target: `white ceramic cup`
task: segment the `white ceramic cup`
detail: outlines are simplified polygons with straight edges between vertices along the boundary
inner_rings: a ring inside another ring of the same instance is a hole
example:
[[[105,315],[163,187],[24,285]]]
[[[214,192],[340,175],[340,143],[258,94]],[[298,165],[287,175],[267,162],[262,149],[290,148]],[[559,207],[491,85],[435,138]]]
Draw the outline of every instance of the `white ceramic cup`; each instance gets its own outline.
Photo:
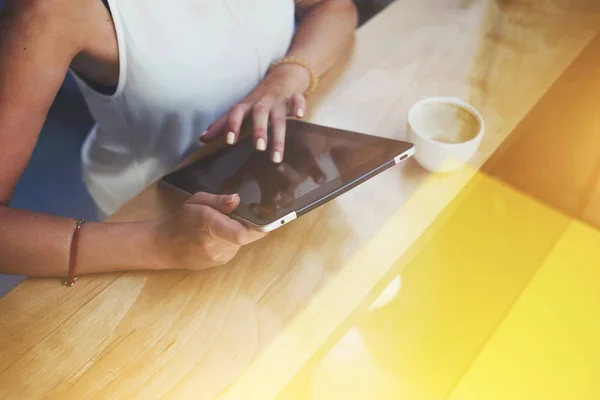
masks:
[[[484,133],[484,121],[480,113],[472,106],[458,98],[452,97],[434,97],[423,99],[413,105],[409,112],[408,119],[408,140],[415,144],[416,150],[415,158],[420,165],[431,172],[450,172],[461,167],[471,159],[479,147]]]

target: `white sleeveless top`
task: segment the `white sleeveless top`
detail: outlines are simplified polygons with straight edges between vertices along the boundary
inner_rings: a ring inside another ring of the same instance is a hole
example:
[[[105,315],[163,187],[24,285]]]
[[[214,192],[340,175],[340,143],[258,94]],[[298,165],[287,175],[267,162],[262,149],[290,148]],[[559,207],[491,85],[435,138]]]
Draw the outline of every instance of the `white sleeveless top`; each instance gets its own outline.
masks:
[[[119,45],[120,69],[118,87],[113,95],[104,95],[95,91],[81,79],[74,77],[96,122],[82,149],[83,171],[84,180],[101,213],[109,215],[151,183],[166,173],[199,145],[198,137],[209,125],[245,96],[261,81],[270,63],[284,56],[292,39],[294,27],[294,0],[109,0]]]

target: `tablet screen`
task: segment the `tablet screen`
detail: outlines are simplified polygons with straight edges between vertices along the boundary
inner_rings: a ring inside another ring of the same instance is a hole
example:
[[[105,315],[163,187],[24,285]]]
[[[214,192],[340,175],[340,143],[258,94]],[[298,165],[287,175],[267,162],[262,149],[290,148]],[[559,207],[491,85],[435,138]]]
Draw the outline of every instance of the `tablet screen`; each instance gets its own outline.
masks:
[[[222,150],[166,177],[166,181],[190,193],[205,191],[216,194],[239,193],[241,200],[240,213],[245,217],[250,217],[257,223],[269,223],[292,211],[297,211],[331,191],[337,189],[386,162],[407,149],[409,144],[370,136],[346,132],[290,120],[287,127],[284,157],[282,164],[274,164],[270,159],[271,151],[259,152],[254,149],[252,138],[248,137],[242,139],[235,145]]]

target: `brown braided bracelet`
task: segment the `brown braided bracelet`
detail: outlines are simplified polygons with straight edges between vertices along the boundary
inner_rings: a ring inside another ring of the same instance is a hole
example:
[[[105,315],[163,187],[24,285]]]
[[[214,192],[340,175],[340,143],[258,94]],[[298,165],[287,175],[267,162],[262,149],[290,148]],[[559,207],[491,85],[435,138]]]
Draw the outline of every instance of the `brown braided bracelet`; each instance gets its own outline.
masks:
[[[70,251],[69,268],[68,277],[62,281],[63,285],[70,287],[74,286],[76,279],[75,272],[77,257],[76,259],[78,246],[80,232],[83,225],[86,222],[83,218],[78,220],[72,236]]]

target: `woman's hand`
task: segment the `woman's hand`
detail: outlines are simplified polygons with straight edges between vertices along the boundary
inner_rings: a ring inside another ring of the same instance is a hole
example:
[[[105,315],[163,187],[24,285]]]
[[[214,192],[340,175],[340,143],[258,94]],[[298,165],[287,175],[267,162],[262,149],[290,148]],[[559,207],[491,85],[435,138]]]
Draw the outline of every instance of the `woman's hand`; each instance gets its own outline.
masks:
[[[276,67],[265,78],[244,100],[232,107],[230,111],[211,125],[201,136],[202,142],[210,142],[226,134],[226,142],[231,145],[235,144],[239,138],[242,124],[246,118],[251,118],[253,129],[253,138],[256,149],[260,151],[266,151],[270,143],[271,158],[273,162],[279,163],[283,160],[287,117],[293,117],[302,118],[306,112],[306,99],[302,93],[308,86],[310,82],[310,74],[302,66],[289,64]],[[267,137],[270,128],[271,138]]]
[[[157,228],[159,248],[164,269],[181,269],[200,270],[225,264],[233,259],[242,246],[263,238],[265,234],[250,229],[227,216],[238,207],[240,200],[238,195],[213,195],[205,193],[197,193],[184,204],[176,213],[160,222]]]
[[[271,159],[278,164],[283,160],[285,136],[285,118],[291,116],[302,118],[306,112],[306,102],[303,95],[311,85],[311,71],[301,65],[286,63],[273,68],[259,85],[241,102],[233,107],[229,112],[214,123],[201,136],[201,141],[210,142],[225,134],[226,140],[231,146],[238,140],[242,123],[250,115],[254,126],[254,143],[258,150],[265,151],[269,146],[268,129],[271,124]],[[351,42],[358,19],[357,10],[352,0],[295,0],[297,14],[303,16],[285,57],[301,60],[311,66],[315,75],[320,76],[331,68]]]

